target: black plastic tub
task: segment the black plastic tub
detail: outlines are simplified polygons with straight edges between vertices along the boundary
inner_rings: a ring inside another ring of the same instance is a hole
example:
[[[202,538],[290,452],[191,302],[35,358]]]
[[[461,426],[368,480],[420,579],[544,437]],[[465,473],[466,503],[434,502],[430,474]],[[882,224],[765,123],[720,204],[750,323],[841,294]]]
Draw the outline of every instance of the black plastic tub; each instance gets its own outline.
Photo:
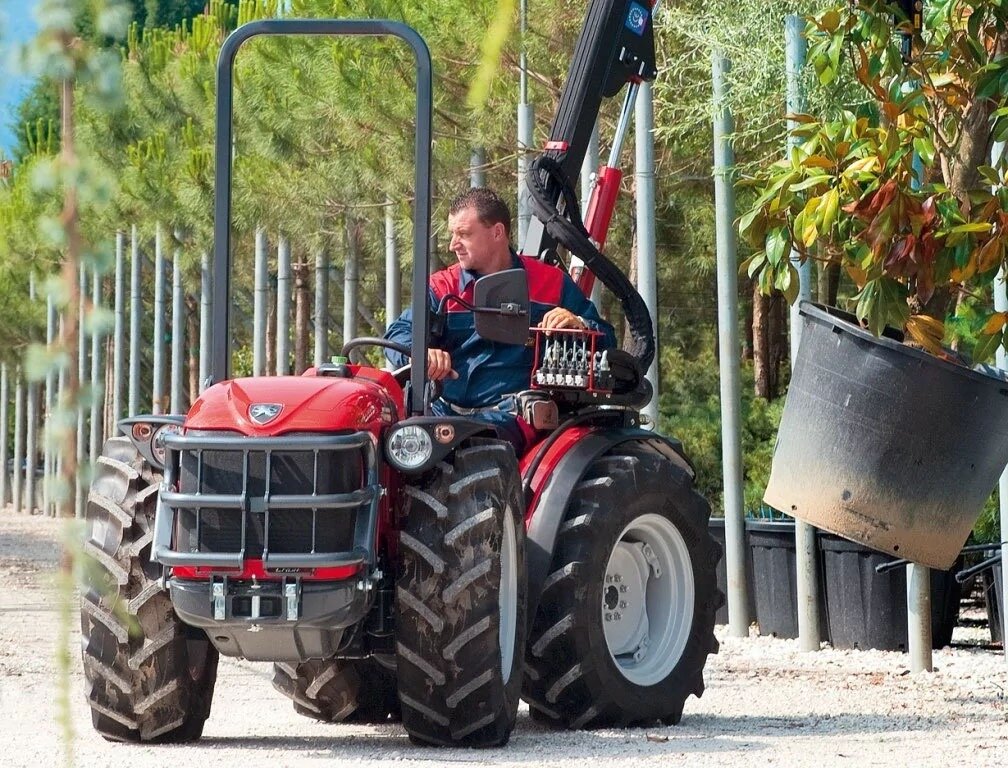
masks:
[[[761,635],[770,635],[782,638],[798,638],[795,528],[794,521],[746,520],[747,547],[751,560],[753,575],[751,582],[755,606],[755,616]],[[824,639],[828,639],[822,573],[820,573],[820,635]]]
[[[819,540],[825,577],[830,641],[835,648],[850,649],[907,650],[908,640],[905,567],[896,568],[880,574],[875,571],[876,566],[891,561],[890,557],[832,534],[820,533]],[[948,571],[931,570],[932,645],[938,649],[949,644],[958,619],[960,587],[954,576],[958,566]]]
[[[1000,564],[983,571],[981,575],[992,643],[1004,643],[1003,626],[1003,620],[1005,604],[1004,600],[1002,576],[1002,565]]]
[[[715,624],[727,624],[729,619],[727,600],[727,585],[725,548],[726,542],[724,517],[712,517],[709,522],[709,532],[721,547],[722,555],[716,567],[717,584],[719,589],[725,596],[725,602],[717,611],[715,617]],[[755,619],[756,613],[754,595],[754,580],[752,568],[752,560],[750,550],[746,546],[746,579],[749,586],[748,593],[748,614],[750,622]]]
[[[877,550],[943,570],[951,567],[1008,461],[1008,381],[1002,376],[989,375],[947,362],[901,343],[897,337],[877,337],[858,326],[850,314],[805,302],[799,308],[803,319],[801,340],[778,434],[765,501],[788,514]]]

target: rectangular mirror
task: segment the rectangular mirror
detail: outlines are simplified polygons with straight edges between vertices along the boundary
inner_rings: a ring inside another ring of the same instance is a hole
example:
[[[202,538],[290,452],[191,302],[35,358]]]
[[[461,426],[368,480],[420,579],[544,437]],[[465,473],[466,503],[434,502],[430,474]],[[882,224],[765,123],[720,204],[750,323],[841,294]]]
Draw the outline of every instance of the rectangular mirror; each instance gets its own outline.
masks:
[[[488,340],[507,344],[524,345],[529,337],[530,305],[528,290],[527,275],[524,269],[518,268],[495,273],[479,278],[474,285],[474,301],[476,309],[474,313],[475,328],[480,337]],[[487,312],[480,309],[494,310]]]

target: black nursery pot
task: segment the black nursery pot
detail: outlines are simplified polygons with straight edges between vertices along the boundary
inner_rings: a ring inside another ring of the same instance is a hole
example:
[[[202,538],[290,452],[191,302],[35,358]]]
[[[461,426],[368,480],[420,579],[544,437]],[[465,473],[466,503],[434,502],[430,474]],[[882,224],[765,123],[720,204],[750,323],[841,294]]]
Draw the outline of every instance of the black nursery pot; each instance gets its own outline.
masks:
[[[834,648],[851,649],[907,650],[908,636],[906,585],[906,569],[901,567],[880,574],[875,571],[876,566],[891,561],[890,557],[831,534],[822,533],[819,537],[819,545],[822,555],[828,611],[829,637]],[[932,644],[936,649],[949,645],[957,621],[961,589],[954,576],[960,566],[955,566],[950,571],[930,571]]]
[[[859,327],[848,313],[803,301],[800,310],[803,319],[802,336],[780,426],[765,502],[822,529],[884,552],[943,570],[951,567],[1008,460],[1008,380],[949,363],[886,336],[878,338]]]

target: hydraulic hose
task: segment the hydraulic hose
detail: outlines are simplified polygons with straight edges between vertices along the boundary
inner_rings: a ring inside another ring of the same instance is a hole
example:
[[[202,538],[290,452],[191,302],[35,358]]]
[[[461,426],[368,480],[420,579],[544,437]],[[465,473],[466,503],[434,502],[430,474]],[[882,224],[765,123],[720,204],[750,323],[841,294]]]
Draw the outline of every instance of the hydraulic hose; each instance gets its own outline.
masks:
[[[558,161],[543,154],[533,161],[526,176],[534,213],[541,221],[549,235],[582,261],[620,301],[630,332],[631,340],[626,351],[636,359],[642,371],[648,370],[655,354],[655,337],[650,312],[639,293],[620,268],[599,251],[590,238],[581,219],[578,202],[571,183]],[[558,209],[557,201],[550,193],[547,180],[551,180],[563,201],[563,215]]]

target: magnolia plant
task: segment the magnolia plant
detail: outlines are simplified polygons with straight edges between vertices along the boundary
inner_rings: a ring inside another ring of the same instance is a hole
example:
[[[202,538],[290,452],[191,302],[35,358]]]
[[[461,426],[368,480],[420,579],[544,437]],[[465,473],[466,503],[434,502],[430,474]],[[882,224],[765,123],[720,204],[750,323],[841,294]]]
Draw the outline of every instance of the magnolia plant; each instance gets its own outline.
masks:
[[[851,302],[855,316],[877,336],[887,324],[904,330],[912,342],[940,356],[963,327],[948,321],[957,308],[972,299],[979,307],[973,358],[979,363],[1008,341],[1008,313],[990,310],[989,287],[1005,261],[1008,242],[1008,190],[1004,189],[1004,163],[991,165],[991,149],[1008,137],[1008,0],[930,0],[924,4],[923,28],[916,32],[901,3],[865,1],[829,9],[808,20],[809,59],[822,86],[838,89],[849,71],[864,99],[832,116],[791,115],[793,146],[788,156],[745,181],[756,188],[756,201],[738,224],[754,251],[742,267],[767,292],[778,288],[793,301],[798,291],[798,276],[789,254],[841,266],[857,288]]]

